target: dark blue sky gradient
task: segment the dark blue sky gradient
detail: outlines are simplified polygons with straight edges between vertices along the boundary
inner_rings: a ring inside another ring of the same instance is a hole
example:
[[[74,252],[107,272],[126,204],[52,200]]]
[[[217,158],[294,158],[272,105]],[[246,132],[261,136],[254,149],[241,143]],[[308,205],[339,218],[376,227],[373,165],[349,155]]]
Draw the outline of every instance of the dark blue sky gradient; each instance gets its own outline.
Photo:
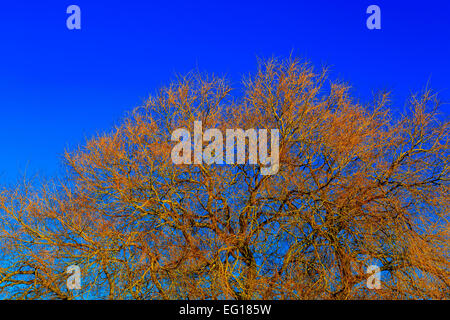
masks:
[[[324,64],[331,66],[332,75],[353,84],[355,96],[368,100],[372,91],[392,89],[395,108],[402,110],[409,92],[421,89],[430,81],[430,86],[440,92],[443,100],[450,103],[450,1],[398,1],[388,0],[358,1],[247,1],[111,1],[75,0],[68,1],[2,1],[0,8],[0,106],[1,113],[0,138],[0,183],[11,182],[20,177],[27,167],[27,175],[38,173],[44,176],[54,176],[58,171],[64,150],[76,146],[96,133],[109,130],[129,110],[139,105],[159,87],[168,84],[176,73],[185,73],[193,69],[225,75],[237,86],[242,76],[256,69],[257,57],[266,58],[272,56],[287,57],[291,53],[306,58],[319,67]],[[66,8],[71,4],[79,5],[82,12],[82,30],[72,32],[66,28]],[[372,4],[380,5],[382,15],[382,30],[369,31],[366,27],[366,8]],[[450,107],[445,105],[442,110],[448,114]]]

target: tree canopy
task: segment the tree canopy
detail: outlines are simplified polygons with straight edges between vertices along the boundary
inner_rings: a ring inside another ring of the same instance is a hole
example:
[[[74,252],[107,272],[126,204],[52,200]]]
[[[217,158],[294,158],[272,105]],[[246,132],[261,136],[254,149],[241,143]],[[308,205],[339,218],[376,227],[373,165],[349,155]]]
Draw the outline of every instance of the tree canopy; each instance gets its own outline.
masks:
[[[449,122],[439,117],[439,97],[429,89],[410,97],[403,116],[392,111],[389,93],[377,93],[370,103],[362,103],[353,97],[349,84],[329,79],[327,69],[316,70],[309,64],[297,59],[262,61],[257,72],[244,79],[242,90],[233,90],[225,78],[195,73],[179,78],[132,112],[109,133],[96,136],[77,149],[68,151],[65,156],[66,175],[51,182],[34,183],[26,180],[14,187],[4,187],[0,192],[0,296],[17,299],[437,299],[448,299],[450,295],[449,244]],[[171,133],[178,128],[193,129],[194,121],[201,121],[204,128],[279,129],[279,169],[276,175],[261,175],[259,164],[173,164]],[[66,289],[66,267],[77,264],[81,269],[82,289],[73,291]],[[369,265],[378,265],[382,272],[381,290],[369,290],[366,285]]]

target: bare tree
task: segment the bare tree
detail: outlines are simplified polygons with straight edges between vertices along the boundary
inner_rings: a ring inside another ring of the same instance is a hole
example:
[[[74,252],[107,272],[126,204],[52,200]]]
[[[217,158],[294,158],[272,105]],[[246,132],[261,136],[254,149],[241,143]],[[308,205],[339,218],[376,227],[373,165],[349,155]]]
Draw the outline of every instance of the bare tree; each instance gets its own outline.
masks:
[[[32,182],[25,182],[14,188],[4,188],[0,195],[1,252],[0,291],[4,297],[20,299],[71,299],[75,298],[150,299],[449,299],[449,294],[449,122],[438,119],[438,97],[429,90],[411,97],[408,110],[402,117],[390,111],[389,93],[376,94],[372,103],[362,104],[351,97],[349,85],[329,80],[326,69],[317,72],[309,64],[293,59],[280,61],[273,59],[261,64],[256,74],[245,80],[242,95],[233,92],[225,79],[197,74],[182,77],[125,118],[122,124],[107,134],[93,138],[78,150],[66,154],[67,175],[62,180],[37,186]],[[261,165],[242,164],[228,165],[173,165],[171,134],[177,127],[192,130],[194,121],[202,121],[204,128],[233,129],[265,128],[280,130],[280,168],[276,175],[260,175]],[[66,289],[66,266],[80,265],[82,272],[82,290],[72,291]],[[368,265],[377,264],[382,272],[381,290],[369,290],[366,286]]]

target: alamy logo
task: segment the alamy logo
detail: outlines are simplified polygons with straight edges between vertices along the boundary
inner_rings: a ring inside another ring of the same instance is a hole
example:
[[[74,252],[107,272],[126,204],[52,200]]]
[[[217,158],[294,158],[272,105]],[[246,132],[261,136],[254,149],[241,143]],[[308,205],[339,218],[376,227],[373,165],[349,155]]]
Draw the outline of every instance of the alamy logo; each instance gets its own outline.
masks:
[[[366,273],[370,275],[367,280],[366,284],[368,289],[377,289],[377,290],[381,289],[381,272],[380,268],[376,265],[371,265],[367,267]]]
[[[80,290],[81,288],[81,270],[79,266],[77,265],[72,265],[68,267],[67,266],[66,273],[70,275],[70,276],[67,280],[66,285],[68,290]]]
[[[69,30],[80,30],[81,28],[81,11],[79,6],[75,5],[71,5],[67,8],[66,13],[68,14],[72,14],[67,18],[66,23],[66,25]]]
[[[367,18],[366,23],[366,25],[369,30],[380,29],[381,29],[381,10],[379,6],[375,5],[371,5],[367,8],[366,13],[368,14],[372,14]]]
[[[203,134],[202,121],[194,121],[193,144],[191,141],[191,135],[187,129],[181,128],[175,130],[171,136],[171,141],[178,142],[172,149],[171,157],[174,164],[223,164],[225,163],[230,165],[246,163],[246,141],[248,138],[248,163],[252,165],[257,165],[259,160],[262,175],[273,175],[277,173],[279,169],[279,130],[275,129],[270,130],[270,154],[269,156],[268,133],[268,129],[248,129],[244,131],[243,129],[227,129],[225,134],[226,144],[226,155],[224,160],[223,133],[218,129],[208,129]],[[204,149],[203,142],[210,142]],[[192,159],[192,143],[193,145],[193,162]],[[235,150],[238,151],[235,158]]]

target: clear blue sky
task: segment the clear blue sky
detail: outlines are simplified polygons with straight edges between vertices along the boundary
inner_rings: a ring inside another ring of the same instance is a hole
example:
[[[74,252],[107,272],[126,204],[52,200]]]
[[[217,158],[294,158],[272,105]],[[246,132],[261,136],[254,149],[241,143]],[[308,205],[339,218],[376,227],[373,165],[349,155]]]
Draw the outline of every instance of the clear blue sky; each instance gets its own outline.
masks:
[[[256,57],[287,56],[293,51],[294,55],[305,57],[318,66],[326,64],[332,67],[333,75],[352,83],[357,96],[367,100],[373,90],[393,89],[395,106],[402,110],[408,92],[423,88],[429,79],[433,88],[441,92],[444,100],[450,103],[450,0],[408,1],[401,0],[341,1],[332,0],[256,1],[121,1],[95,1],[91,0],[55,1],[26,1],[2,1],[0,8],[0,108],[1,112],[0,141],[0,183],[10,182],[21,176],[27,167],[27,174],[39,173],[44,176],[52,176],[58,172],[61,158],[66,147],[72,148],[97,132],[107,130],[117,123],[125,112],[141,104],[148,95],[171,80],[175,73],[184,73],[195,68],[205,71],[228,75],[236,85],[243,74],[256,70]],[[81,7],[82,30],[71,31],[66,28],[66,8],[73,3]],[[371,3],[381,7],[382,30],[369,31],[366,27],[366,9]],[[443,110],[447,115],[450,109],[447,105]]]

